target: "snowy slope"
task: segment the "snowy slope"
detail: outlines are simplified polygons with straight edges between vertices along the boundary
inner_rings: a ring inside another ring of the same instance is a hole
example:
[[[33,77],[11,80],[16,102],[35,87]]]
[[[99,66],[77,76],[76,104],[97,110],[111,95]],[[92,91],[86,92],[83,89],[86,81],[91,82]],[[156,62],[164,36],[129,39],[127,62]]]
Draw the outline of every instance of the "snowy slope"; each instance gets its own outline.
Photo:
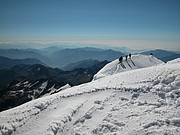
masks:
[[[63,86],[58,89],[56,89],[53,87],[50,93],[43,96],[45,96],[50,95],[61,91],[71,87],[69,84],[67,84]]]
[[[180,131],[180,59],[173,60],[175,61],[155,66],[122,72],[96,80],[92,82],[69,88],[53,95],[41,98],[38,99],[9,110],[0,113],[0,135],[43,135],[111,135],[136,135],[134,134],[143,135],[145,134],[162,135],[168,134],[179,135]]]
[[[100,78],[115,74],[117,73],[126,71],[136,69],[147,67],[153,66],[163,63],[165,63],[155,57],[146,55],[133,55],[130,60],[129,57],[126,62],[125,58],[122,59],[124,59],[122,63],[120,64],[118,59],[115,60],[108,64],[103,68],[95,75],[94,74],[93,80],[96,80]]]

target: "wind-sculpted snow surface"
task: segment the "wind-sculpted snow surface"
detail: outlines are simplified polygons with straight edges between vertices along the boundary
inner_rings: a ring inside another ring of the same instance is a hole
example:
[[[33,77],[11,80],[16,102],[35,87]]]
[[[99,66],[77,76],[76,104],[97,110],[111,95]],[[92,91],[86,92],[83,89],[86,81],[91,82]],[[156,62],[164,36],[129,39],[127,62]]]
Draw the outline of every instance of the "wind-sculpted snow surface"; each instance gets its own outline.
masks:
[[[92,82],[69,88],[53,95],[41,98],[38,99],[9,110],[0,113],[0,135],[46,135],[122,135],[142,135],[146,134],[155,135],[180,135],[180,59],[178,59],[168,63],[155,66],[122,72],[96,80]]]
[[[119,60],[117,59],[108,64],[103,68],[95,75],[94,74],[93,80],[97,80],[97,79],[111,75],[122,72],[134,69],[137,69],[147,67],[153,66],[164,63],[165,62],[163,62],[155,57],[146,55],[133,55],[130,60],[129,57],[126,61],[124,57],[124,59],[122,63],[119,63]]]

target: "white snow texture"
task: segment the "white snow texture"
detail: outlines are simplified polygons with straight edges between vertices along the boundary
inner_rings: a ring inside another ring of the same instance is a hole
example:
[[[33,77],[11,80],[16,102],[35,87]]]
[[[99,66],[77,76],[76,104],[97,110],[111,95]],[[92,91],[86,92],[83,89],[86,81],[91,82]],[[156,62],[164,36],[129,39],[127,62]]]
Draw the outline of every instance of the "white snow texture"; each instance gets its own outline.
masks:
[[[167,63],[162,62],[156,58],[142,55],[138,55],[131,57],[135,65],[130,71],[131,68],[124,69],[117,64],[118,60],[112,62],[105,66],[102,70],[97,73],[92,82],[69,88],[52,95],[37,99],[6,111],[0,112],[0,135],[146,135],[144,134],[153,135],[180,135],[180,58]],[[128,67],[125,60],[124,65]]]

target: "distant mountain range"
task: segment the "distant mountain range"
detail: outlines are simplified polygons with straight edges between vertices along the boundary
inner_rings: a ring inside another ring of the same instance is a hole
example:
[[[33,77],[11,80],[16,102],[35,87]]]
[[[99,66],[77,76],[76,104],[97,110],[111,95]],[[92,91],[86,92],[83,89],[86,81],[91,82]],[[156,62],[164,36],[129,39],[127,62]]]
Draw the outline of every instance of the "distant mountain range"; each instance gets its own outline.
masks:
[[[68,49],[64,49],[56,47],[47,47],[49,48],[39,49],[41,50],[33,49],[0,49],[0,56],[3,56],[9,58],[18,59],[33,58],[37,59],[41,61],[47,65],[53,67],[62,67],[67,65],[71,63],[75,63],[81,61],[90,59],[94,60],[105,61],[103,60],[111,61],[121,56],[124,56],[124,54],[120,52],[111,50],[105,50],[96,48],[92,48],[88,47],[84,48]]]
[[[78,68],[98,68],[103,66],[101,65],[105,65],[109,62],[105,60],[106,61],[101,61],[101,62],[97,60],[88,59],[90,60],[85,60],[74,63],[69,64],[62,68],[61,69],[69,71],[71,71]]]
[[[149,55],[151,53],[153,53],[154,56],[161,60],[165,62],[178,58],[180,58],[180,54],[179,54],[175,52],[169,51],[158,49],[156,50],[155,50],[143,52],[140,54]]]
[[[0,84],[8,84],[18,77],[22,76],[27,78],[29,80],[46,79],[51,78],[58,82],[64,82],[72,84],[70,85],[75,85],[90,81],[95,73],[99,71],[102,67],[108,63],[108,61],[100,61],[102,62],[95,60],[87,60],[72,64],[69,65],[63,68],[71,71],[64,71],[60,69],[56,68],[47,67],[45,64],[38,60],[33,58],[21,59],[12,59],[1,56],[0,57]]]
[[[46,66],[47,66],[47,65],[40,61],[40,60],[32,58],[20,59],[13,59],[1,56],[0,57],[0,69],[6,68],[10,68],[16,65],[22,64],[29,65],[40,64]]]
[[[2,56],[13,59],[21,59],[32,58],[37,59],[46,64],[47,65],[49,65],[50,61],[50,60],[47,55],[43,53],[45,52],[35,49],[0,49],[0,56]]]
[[[78,48],[76,49],[66,49],[55,52],[51,55],[51,59],[55,62],[53,63],[57,63],[62,66],[69,65],[67,64],[78,62],[84,60],[90,59],[94,60],[105,61],[103,60],[111,61],[120,57],[126,55],[122,53],[117,51],[109,50],[104,50],[93,48]]]
[[[82,48],[68,49],[64,49],[60,47],[52,46],[50,47],[49,47],[41,49],[30,49],[32,48],[26,49],[0,49],[0,56],[1,56],[13,59],[21,59],[32,58],[40,60],[43,63],[37,63],[35,64],[40,64],[44,63],[44,64],[49,66],[51,67],[55,67],[62,68],[68,65],[68,64],[80,62],[85,60],[85,61],[90,59],[92,60],[105,61],[103,60],[111,61],[125,55],[125,54],[119,51],[115,51],[110,49],[106,50],[101,49],[97,48],[88,47]],[[179,53],[163,50],[154,50],[150,51],[143,52],[140,54],[144,54],[149,55],[149,53],[153,53],[155,57],[156,57],[166,62],[173,59],[180,57],[180,55]],[[126,52],[127,48],[122,48],[123,52]]]

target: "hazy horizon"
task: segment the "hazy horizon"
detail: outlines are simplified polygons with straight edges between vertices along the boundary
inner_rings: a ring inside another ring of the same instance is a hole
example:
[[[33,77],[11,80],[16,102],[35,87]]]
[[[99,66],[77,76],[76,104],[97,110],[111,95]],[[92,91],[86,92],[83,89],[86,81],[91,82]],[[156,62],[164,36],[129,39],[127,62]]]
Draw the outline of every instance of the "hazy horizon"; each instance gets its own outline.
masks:
[[[176,0],[125,0],[69,0],[52,0],[54,1],[46,0],[30,0],[32,1],[24,0],[0,0],[0,42],[0,46],[4,44],[22,44],[27,47],[30,44],[43,45],[45,46],[49,44],[66,45],[77,45],[83,47],[95,47],[98,45],[102,48],[106,46],[111,47],[126,47],[139,50],[146,49],[162,49],[174,51],[180,51],[180,1]]]

